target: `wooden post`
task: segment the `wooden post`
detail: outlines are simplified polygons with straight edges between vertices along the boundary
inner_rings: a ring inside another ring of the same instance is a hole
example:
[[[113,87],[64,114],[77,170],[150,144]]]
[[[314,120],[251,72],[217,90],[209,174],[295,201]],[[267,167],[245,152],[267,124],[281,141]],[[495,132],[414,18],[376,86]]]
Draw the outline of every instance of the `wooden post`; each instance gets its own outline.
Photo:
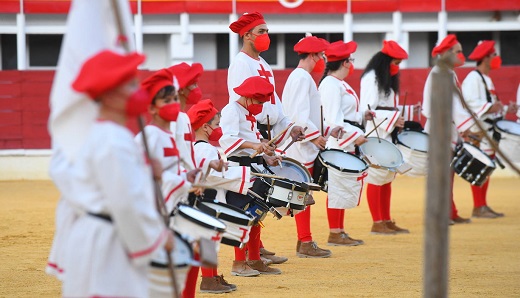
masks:
[[[451,173],[450,164],[452,157],[451,145],[452,133],[452,108],[454,79],[453,75],[442,61],[437,64],[441,71],[432,74],[431,115],[430,124],[434,129],[430,130],[428,170],[426,205],[425,228],[424,273],[424,298],[448,297],[448,266],[449,232],[451,184]]]

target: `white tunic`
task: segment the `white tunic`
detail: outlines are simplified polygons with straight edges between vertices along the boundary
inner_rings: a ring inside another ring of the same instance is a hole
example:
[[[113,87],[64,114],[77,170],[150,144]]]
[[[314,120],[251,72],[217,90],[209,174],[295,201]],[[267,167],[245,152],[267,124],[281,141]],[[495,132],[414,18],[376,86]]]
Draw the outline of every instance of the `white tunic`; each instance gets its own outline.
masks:
[[[302,68],[296,68],[289,76],[285,85],[282,96],[282,103],[284,114],[288,116],[297,125],[303,127],[307,127],[305,139],[300,142],[295,143],[286,151],[286,156],[297,160],[309,169],[313,167],[315,159],[319,152],[318,147],[309,141],[316,139],[321,135],[321,103],[320,94],[314,80],[310,74]],[[279,147],[282,151],[291,141],[289,138],[283,145]],[[325,136],[330,132],[330,126],[323,127]]]
[[[87,140],[78,156],[78,160],[73,169],[74,195],[71,200],[85,212],[110,215],[112,222],[86,214],[81,215],[74,223],[66,245],[65,260],[65,273],[62,293],[64,297],[116,296],[121,297],[146,297],[148,292],[147,267],[154,252],[163,246],[167,233],[165,226],[155,207],[150,169],[145,163],[144,154],[133,140],[132,133],[124,127],[109,121],[95,122],[87,135]]]
[[[453,94],[452,113],[452,148],[454,148],[460,138],[459,134],[470,128],[474,123],[474,122],[470,115],[463,107],[458,93],[454,90]],[[425,83],[423,94],[422,113],[427,119],[425,126],[425,131],[429,133],[431,129],[430,125],[431,111],[431,97],[433,92],[432,87],[432,74],[440,71],[439,66],[434,66],[428,76]],[[454,71],[450,70],[453,74],[456,86],[459,86],[458,80]]]
[[[213,189],[217,190],[217,196],[216,198],[219,202],[226,203],[226,199],[225,197],[226,191],[231,191],[245,195],[247,194],[247,190],[253,185],[250,182],[250,168],[245,166],[230,166],[225,172],[223,177],[221,172],[218,172],[212,169],[205,181],[209,184],[218,184],[218,186]],[[213,160],[221,160],[220,155],[217,149],[207,142],[201,141],[195,142],[195,154],[197,165],[201,167],[201,165]],[[204,175],[207,170],[203,170]]]
[[[341,139],[331,138],[327,141],[327,148],[339,149],[350,152],[354,152],[354,143],[357,138],[363,135],[363,131],[357,127],[345,122],[344,119],[362,124],[362,109],[360,109],[360,102],[358,97],[354,90],[344,81],[333,76],[329,75],[320,83],[319,90],[321,97],[321,102],[323,106],[324,120],[328,126],[333,127],[342,126],[346,132]]]
[[[170,127],[171,131],[174,132],[177,145],[182,162],[181,166],[187,170],[191,170],[195,169],[195,162],[193,145],[195,140],[193,131],[191,127],[190,120],[186,113],[180,112],[178,116],[177,121],[172,121]]]
[[[179,152],[175,137],[172,132],[163,130],[155,125],[146,125],[145,130],[150,153],[150,157],[159,161],[163,170],[161,180],[161,188],[166,207],[168,213],[171,213],[174,207],[180,202],[187,202],[188,192],[191,187],[191,183],[186,180],[186,175],[180,163]],[[143,137],[140,131],[134,138],[144,151]]]
[[[246,141],[257,143],[260,143],[260,134],[256,126],[256,120],[242,105],[235,101],[229,103],[222,109],[221,113],[220,126],[224,135],[220,138],[219,142],[226,156],[247,156],[255,152],[253,149],[236,149]]]
[[[227,85],[230,98],[229,99],[230,103],[239,99],[240,95],[236,94],[233,89],[241,85],[245,79],[255,76],[261,76],[267,78],[272,85],[275,86],[274,76],[271,68],[267,62],[260,56],[258,60],[251,57],[244,52],[240,52],[233,60],[228,69]],[[284,115],[283,108],[279,98],[275,91],[270,101],[263,104],[263,111],[255,117],[259,123],[267,125],[267,115],[269,115],[269,122],[272,128],[273,136],[284,130],[290,123],[290,119]],[[275,142],[276,145],[282,144],[288,137],[290,133],[285,133],[280,139]]]
[[[469,107],[477,116],[481,120],[480,123],[485,129],[492,129],[494,125],[484,122],[487,118],[491,120],[500,116],[498,113],[492,114],[486,114],[493,103],[497,101],[494,85],[490,77],[482,73],[482,75],[486,83],[484,84],[481,76],[476,71],[472,71],[467,75],[462,84],[462,92],[465,100]],[[492,148],[485,139],[480,145],[481,149],[488,154],[493,154],[494,152]],[[489,90],[491,97],[491,103],[487,101],[486,88]],[[478,132],[481,130],[476,126],[471,127],[471,131]],[[488,135],[492,136],[492,132],[488,131]]]

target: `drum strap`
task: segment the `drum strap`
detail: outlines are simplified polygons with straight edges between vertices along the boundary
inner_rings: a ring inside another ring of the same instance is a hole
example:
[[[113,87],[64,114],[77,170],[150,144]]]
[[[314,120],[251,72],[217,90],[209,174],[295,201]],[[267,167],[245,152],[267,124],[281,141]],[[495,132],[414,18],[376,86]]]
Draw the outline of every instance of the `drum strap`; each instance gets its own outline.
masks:
[[[257,156],[253,158],[251,158],[248,156],[230,156],[232,157],[228,157],[228,159],[229,161],[238,162],[240,166],[246,166],[250,167],[252,163],[253,164],[264,164],[264,160],[262,156]]]
[[[112,223],[112,220],[110,216],[105,214],[101,214],[97,213],[87,212],[88,215],[104,220],[108,222]]]
[[[486,98],[489,103],[493,102],[492,101],[491,94],[488,89],[487,84],[483,76],[480,72],[480,71],[476,69],[474,70],[478,73],[482,80],[484,84],[486,92]]]
[[[268,132],[267,126],[266,124],[262,124],[257,121],[257,129],[260,133],[264,139],[268,139],[268,135],[267,130]]]
[[[352,121],[345,119],[342,120],[344,121],[342,122],[347,123],[360,129],[364,132],[365,132],[365,127],[361,124],[357,123],[359,122]]]

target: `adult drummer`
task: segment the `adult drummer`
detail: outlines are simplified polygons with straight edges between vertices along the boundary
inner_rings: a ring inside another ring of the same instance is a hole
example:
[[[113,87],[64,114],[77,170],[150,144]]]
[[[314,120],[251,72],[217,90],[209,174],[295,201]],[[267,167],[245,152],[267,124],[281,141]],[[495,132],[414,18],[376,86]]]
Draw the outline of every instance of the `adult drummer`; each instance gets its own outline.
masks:
[[[355,153],[355,145],[359,146],[367,141],[364,135],[363,126],[364,119],[372,119],[373,115],[370,111],[365,112],[360,109],[358,97],[352,87],[343,80],[354,70],[352,54],[357,50],[357,44],[353,41],[348,42],[338,41],[331,44],[325,52],[327,61],[323,76],[319,84],[319,88],[325,123],[331,126],[341,126],[344,132],[340,138],[330,138],[325,147]],[[345,232],[344,225],[345,210],[348,206],[349,201],[359,201],[364,183],[363,177],[357,179],[352,186],[347,184],[347,179],[336,180],[338,176],[329,173],[328,177],[329,190],[327,200],[327,212],[329,227],[328,245],[339,246],[355,246],[363,244],[362,240],[353,239]],[[342,192],[342,188],[332,187],[336,185],[344,185],[354,190],[350,193]]]
[[[444,61],[449,61],[447,67],[453,75],[456,88],[460,88],[460,84],[454,71],[455,67],[461,66],[465,63],[465,58],[462,52],[462,47],[455,35],[450,34],[439,43],[432,51],[432,57],[436,57],[440,58]],[[452,127],[452,149],[455,149],[455,146],[462,141],[459,134],[468,134],[470,128],[475,124],[470,114],[464,109],[457,91],[455,90],[453,94]],[[433,67],[426,80],[423,95],[423,108],[422,113],[427,119],[425,126],[425,131],[429,132],[431,128],[430,124],[432,97],[434,90],[432,90],[432,74],[440,72],[440,68],[437,65]],[[452,178],[451,189],[451,207],[450,224],[471,223],[470,219],[463,218],[458,215],[458,211],[453,200],[453,181],[454,173],[452,170],[451,174]]]
[[[503,119],[503,112],[514,113],[518,112],[516,105],[513,101],[509,106],[504,107],[497,97],[494,85],[489,75],[492,70],[501,68],[501,57],[498,55],[494,46],[495,42],[491,40],[480,41],[468,58],[477,62],[477,67],[467,75],[462,84],[462,89],[463,95],[469,107],[478,117],[482,125],[489,133],[491,138],[495,121]],[[473,197],[474,207],[471,217],[482,218],[495,218],[504,216],[504,214],[496,212],[487,205],[487,191],[490,181],[489,177],[486,182],[481,186],[471,185]],[[468,140],[476,145],[480,145],[480,148],[494,160],[495,155],[494,150],[486,140],[478,141]],[[480,131],[478,127],[474,126],[470,129],[472,134],[476,135],[478,139],[482,139],[484,133]],[[500,141],[495,136],[495,141]]]
[[[361,78],[360,95],[360,103],[361,109],[366,110],[369,106],[376,111],[375,123],[380,123],[386,118],[386,122],[381,125],[377,130],[377,136],[392,142],[392,133],[395,129],[404,127],[405,119],[401,117],[398,109],[399,101],[399,65],[403,60],[408,58],[407,52],[398,45],[395,41],[390,40],[383,42],[383,48],[371,58]],[[391,188],[391,183],[395,178],[396,173],[385,169],[375,169],[371,167],[367,178],[367,198],[370,211],[373,219],[372,234],[381,234],[386,235],[400,233],[409,233],[409,230],[397,226],[390,215]],[[372,122],[367,122],[366,130],[371,131],[374,127]]]

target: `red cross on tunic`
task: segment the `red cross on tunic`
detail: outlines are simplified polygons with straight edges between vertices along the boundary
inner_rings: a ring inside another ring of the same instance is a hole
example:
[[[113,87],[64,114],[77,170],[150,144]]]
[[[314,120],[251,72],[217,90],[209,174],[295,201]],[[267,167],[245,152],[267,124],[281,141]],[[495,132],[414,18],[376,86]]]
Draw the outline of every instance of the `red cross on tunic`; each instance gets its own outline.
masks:
[[[250,121],[251,123],[251,131],[255,130],[254,129],[254,126],[256,122],[256,118],[250,113],[250,114],[245,116],[247,121]]]
[[[218,233],[218,234],[212,237],[211,238],[212,242],[213,241],[219,242],[221,240],[220,233]]]
[[[356,102],[356,112],[360,111],[359,110],[359,100],[355,93],[356,92],[354,92],[350,89],[348,89],[345,85],[346,92],[350,94],[355,98]]]
[[[268,82],[270,82],[269,77],[273,77],[270,71],[265,70],[264,66],[261,63],[260,65],[260,69],[257,70],[260,76],[261,76],[265,77]],[[275,101],[274,92],[271,97],[271,104],[275,104]]]
[[[174,147],[169,148],[165,147],[164,149],[163,147],[164,157],[177,156],[179,155],[179,152],[176,145],[175,141],[171,136],[170,138],[171,142],[173,146]]]

